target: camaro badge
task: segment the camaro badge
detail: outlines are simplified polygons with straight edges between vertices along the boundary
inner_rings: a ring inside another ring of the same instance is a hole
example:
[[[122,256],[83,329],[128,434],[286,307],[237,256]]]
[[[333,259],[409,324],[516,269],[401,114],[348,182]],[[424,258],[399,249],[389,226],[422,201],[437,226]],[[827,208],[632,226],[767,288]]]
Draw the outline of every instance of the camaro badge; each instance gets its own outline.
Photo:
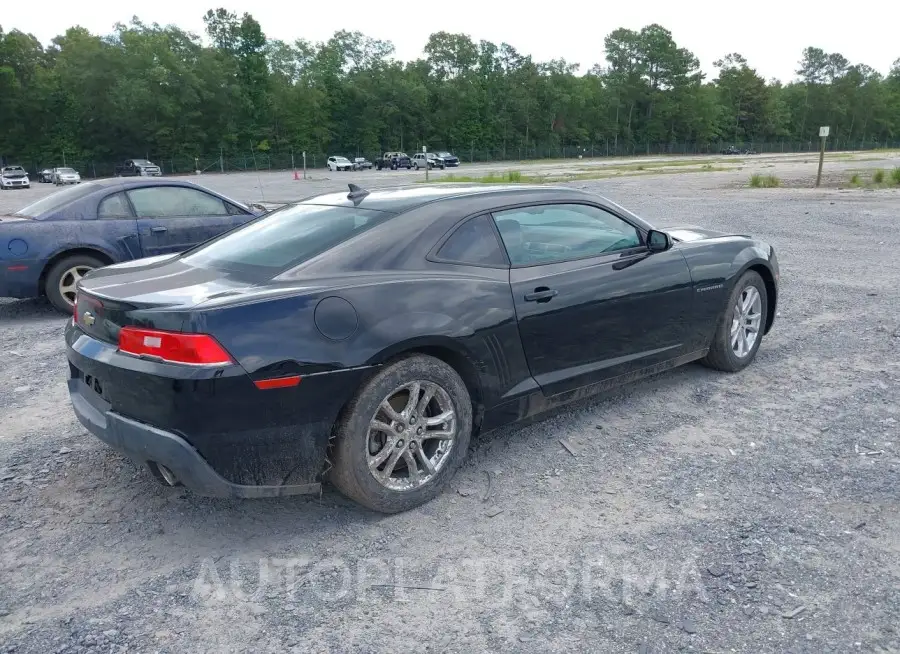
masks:
[[[93,314],[89,312],[85,312],[83,316],[83,322],[88,326],[93,326],[95,322],[95,318]]]

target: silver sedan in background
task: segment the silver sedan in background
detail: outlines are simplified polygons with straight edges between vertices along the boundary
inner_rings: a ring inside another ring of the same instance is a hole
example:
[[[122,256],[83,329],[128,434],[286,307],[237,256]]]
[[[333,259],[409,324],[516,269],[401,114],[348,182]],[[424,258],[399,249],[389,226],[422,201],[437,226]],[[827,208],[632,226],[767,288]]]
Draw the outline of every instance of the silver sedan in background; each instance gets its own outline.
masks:
[[[80,174],[72,168],[64,167],[62,168],[54,168],[52,173],[51,180],[55,185],[77,184],[81,182]]]

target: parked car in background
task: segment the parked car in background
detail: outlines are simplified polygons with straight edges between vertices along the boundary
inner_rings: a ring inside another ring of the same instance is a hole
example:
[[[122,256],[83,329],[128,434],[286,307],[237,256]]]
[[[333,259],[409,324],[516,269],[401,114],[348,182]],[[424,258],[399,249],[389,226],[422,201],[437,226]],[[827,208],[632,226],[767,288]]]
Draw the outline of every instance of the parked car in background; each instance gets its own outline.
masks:
[[[444,151],[440,151],[436,153],[435,158],[442,163],[444,167],[459,167],[459,158],[449,152]]]
[[[327,168],[331,171],[349,171],[354,168],[353,163],[347,158],[340,156],[332,156],[327,158]]]
[[[79,283],[77,310],[65,333],[71,403],[85,429],[147,468],[166,486],[183,485],[203,495],[254,498],[316,493],[326,478],[347,496],[374,510],[394,514],[420,505],[441,494],[465,459],[473,435],[540,415],[563,405],[696,360],[721,371],[736,372],[750,365],[777,317],[779,268],[774,248],[759,239],[696,227],[660,229],[611,201],[576,189],[538,186],[362,189],[351,184],[350,191],[322,195],[279,209],[242,228],[184,254],[112,266],[96,272]]]
[[[739,155],[743,152],[739,149],[733,145],[723,149],[720,153],[724,155]]]
[[[161,168],[157,165],[145,159],[128,159],[120,165],[116,165],[114,174],[118,177],[139,176],[162,176]]]
[[[359,170],[372,169],[374,164],[363,157],[356,157],[353,162],[354,170]]]
[[[6,190],[18,188],[30,188],[30,180],[26,171],[20,166],[7,166],[0,169],[0,190]]]
[[[182,251],[244,223],[263,213],[202,187],[186,182],[142,179],[128,180],[89,181],[60,190],[16,212],[0,216],[0,297],[24,298],[45,295],[59,311],[71,311],[75,298],[75,284],[88,272],[112,263]]]
[[[54,169],[44,169],[39,172],[38,177],[38,181],[42,183],[53,183],[53,175]]]
[[[386,152],[381,158],[376,161],[376,168],[380,170],[387,168],[394,170],[401,168],[412,169],[412,163],[410,158],[406,153],[400,152]]]
[[[438,158],[436,154],[428,152],[430,153],[417,153],[413,155],[412,162],[415,169],[425,168],[427,166],[428,169],[437,168],[443,169],[444,167],[443,161]]]
[[[57,185],[77,184],[81,182],[80,174],[72,168],[54,168],[52,176],[52,181]]]

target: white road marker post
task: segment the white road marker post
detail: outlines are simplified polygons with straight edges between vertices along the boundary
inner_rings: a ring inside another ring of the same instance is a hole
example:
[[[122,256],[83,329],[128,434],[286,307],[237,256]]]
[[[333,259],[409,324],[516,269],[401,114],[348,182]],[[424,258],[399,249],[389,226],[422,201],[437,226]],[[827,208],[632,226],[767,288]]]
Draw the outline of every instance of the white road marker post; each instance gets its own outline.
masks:
[[[820,126],[819,135],[821,140],[820,153],[817,176],[815,185],[817,188],[820,186],[825,152],[826,140],[829,134],[830,128],[829,126]]]

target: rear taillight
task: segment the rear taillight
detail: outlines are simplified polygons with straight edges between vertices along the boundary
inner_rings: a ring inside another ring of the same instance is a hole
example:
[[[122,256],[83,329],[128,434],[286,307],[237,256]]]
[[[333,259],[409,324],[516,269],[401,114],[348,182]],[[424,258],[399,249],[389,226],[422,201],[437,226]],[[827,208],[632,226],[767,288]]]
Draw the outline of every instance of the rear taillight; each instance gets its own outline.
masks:
[[[78,320],[78,294],[76,291],[75,299],[73,305],[73,323],[77,324]]]
[[[233,359],[212,336],[204,334],[185,333],[143,329],[132,327],[125,327],[120,330],[118,345],[121,352],[137,356],[149,356],[168,362],[195,365],[229,365],[234,363]]]

